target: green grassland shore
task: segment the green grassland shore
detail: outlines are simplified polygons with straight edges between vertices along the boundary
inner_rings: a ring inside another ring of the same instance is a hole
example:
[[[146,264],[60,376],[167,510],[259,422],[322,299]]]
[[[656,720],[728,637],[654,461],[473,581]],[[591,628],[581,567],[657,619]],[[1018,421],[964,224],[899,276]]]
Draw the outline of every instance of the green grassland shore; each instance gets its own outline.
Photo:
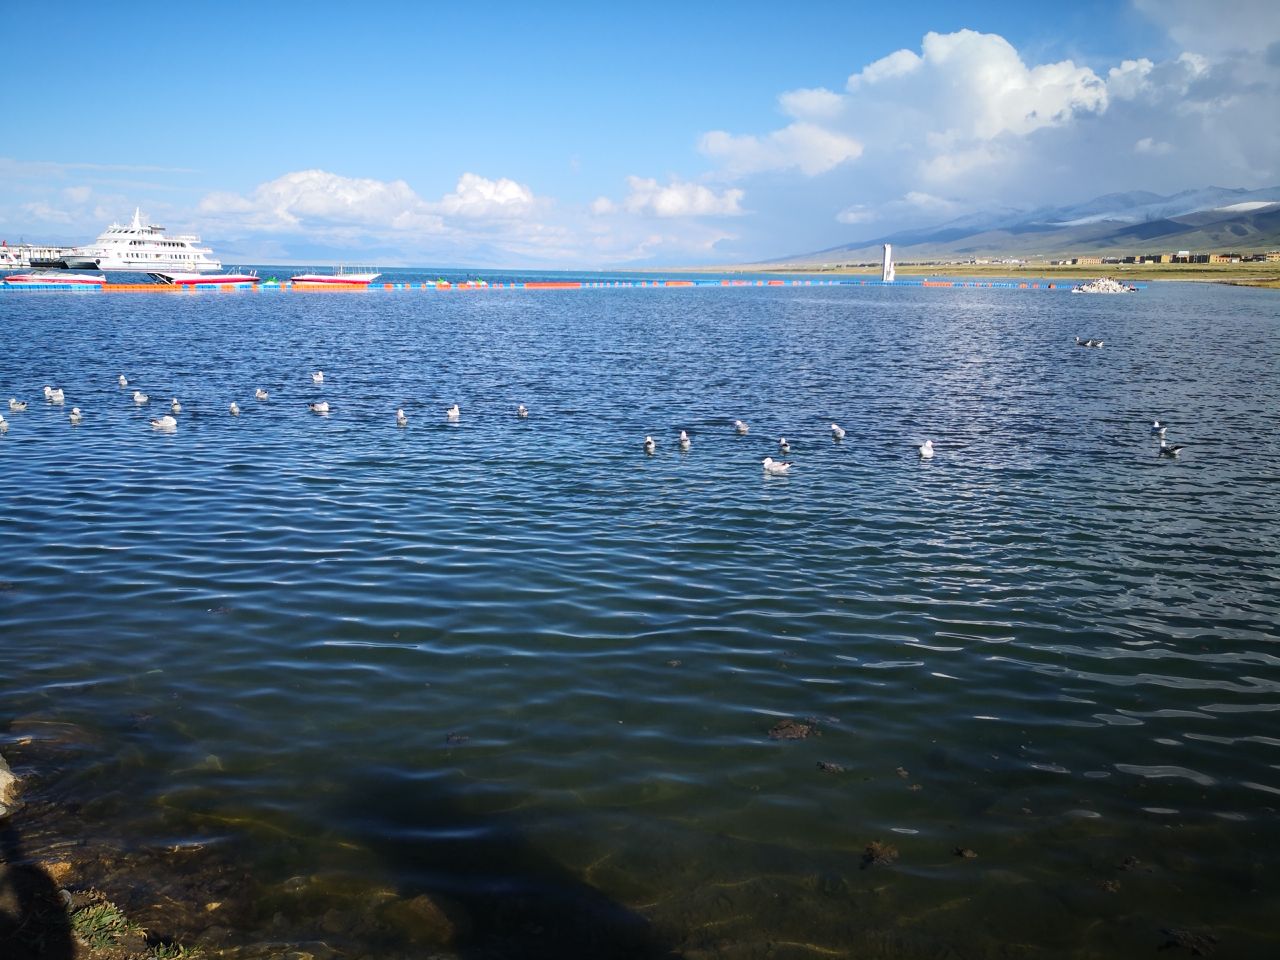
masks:
[[[896,274],[902,278],[953,278],[1035,280],[1043,279],[1077,283],[1103,276],[1140,282],[1172,281],[1213,282],[1280,289],[1280,263],[1190,264],[1143,264],[1053,265],[1045,261],[1028,261],[1022,264],[924,264],[896,263]],[[741,273],[745,275],[771,273],[813,277],[880,276],[880,265],[827,267],[816,265],[774,264],[753,264],[744,266],[694,269],[689,272]]]

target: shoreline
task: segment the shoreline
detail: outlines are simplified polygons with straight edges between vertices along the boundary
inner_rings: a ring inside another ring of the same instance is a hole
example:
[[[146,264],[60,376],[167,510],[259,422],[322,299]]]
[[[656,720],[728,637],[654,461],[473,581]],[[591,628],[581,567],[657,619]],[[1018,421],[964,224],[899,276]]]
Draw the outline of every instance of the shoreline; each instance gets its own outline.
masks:
[[[1018,280],[1036,279],[1086,281],[1102,276],[1123,280],[1159,282],[1209,282],[1275,288],[1280,286],[1280,263],[1136,265],[1132,264],[1064,265],[1032,262],[1020,267],[1008,264],[894,264],[898,277],[931,277]],[[828,268],[778,264],[708,267],[671,267],[669,271],[691,274],[720,274],[749,276],[778,275],[809,277],[879,277],[881,266]]]

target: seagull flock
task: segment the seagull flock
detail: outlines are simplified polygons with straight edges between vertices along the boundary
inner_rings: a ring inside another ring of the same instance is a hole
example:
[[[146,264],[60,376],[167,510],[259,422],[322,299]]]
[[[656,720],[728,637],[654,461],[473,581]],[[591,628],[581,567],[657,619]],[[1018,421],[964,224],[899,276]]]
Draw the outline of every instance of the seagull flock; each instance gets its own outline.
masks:
[[[169,405],[170,413],[151,419],[150,424],[155,431],[174,432],[178,426],[177,414],[181,413],[183,408],[177,397],[173,397]],[[1166,439],[1167,426],[1154,419],[1151,426],[1151,434],[1159,439],[1158,455],[1175,459],[1185,447],[1180,444],[1169,444]],[[793,464],[784,460],[765,457],[762,462],[764,474],[778,476],[787,475]],[[52,405],[65,404],[65,390],[46,385],[43,389],[45,400]],[[935,456],[933,440],[926,440],[917,448],[920,459],[929,460]],[[316,414],[328,415],[331,409],[328,401],[308,402],[308,409]],[[677,441],[678,449],[686,453],[691,450],[692,440],[683,428]],[[455,403],[444,411],[445,418],[452,423],[459,422],[461,411],[459,405]],[[11,397],[8,404],[10,413],[22,413],[28,409],[28,403]],[[79,407],[72,407],[68,420],[71,425],[78,426],[84,421],[84,415]],[[659,446],[652,436],[645,436],[643,444],[644,453],[653,456]],[[132,394],[133,402],[139,407],[151,403],[148,395],[135,388]],[[839,442],[845,438],[846,430],[833,421],[830,426],[832,440]],[[748,435],[750,427],[744,420],[733,420],[733,431],[740,436]],[[395,411],[395,425],[402,428],[408,426],[408,417],[401,407]],[[793,447],[785,437],[780,437],[778,443],[780,457],[788,455]],[[310,374],[311,383],[318,385],[324,383],[324,371],[316,370]],[[269,400],[269,392],[259,386],[253,396],[262,403]],[[1078,346],[1101,347],[1102,341],[1086,340],[1076,337]],[[529,415],[528,408],[522,403],[515,408],[516,417],[526,419]],[[231,416],[239,416],[243,409],[233,400],[228,409]],[[10,423],[0,413],[0,435],[8,432]],[[116,379],[121,389],[129,387],[127,376],[122,374]]]

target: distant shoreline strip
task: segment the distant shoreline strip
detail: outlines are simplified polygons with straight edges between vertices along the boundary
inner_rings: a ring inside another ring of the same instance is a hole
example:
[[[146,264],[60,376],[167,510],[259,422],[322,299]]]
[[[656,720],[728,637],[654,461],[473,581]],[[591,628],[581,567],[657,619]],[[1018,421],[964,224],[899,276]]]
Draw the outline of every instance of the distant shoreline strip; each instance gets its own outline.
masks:
[[[428,290],[471,292],[514,289],[545,290],[677,287],[795,287],[840,286],[1026,289],[1067,290],[1071,287],[1048,281],[923,280],[897,280],[889,284],[877,279],[822,280],[818,279],[772,279],[656,280],[579,280],[491,282],[484,284],[420,282],[388,282],[365,285],[337,284],[275,283],[199,283],[181,286],[161,284],[123,284],[79,285],[52,283],[11,285],[0,282],[0,290],[16,292],[56,292],[77,294],[116,293],[157,293],[181,295],[187,293],[215,291],[230,292],[292,292],[349,294],[369,291]]]

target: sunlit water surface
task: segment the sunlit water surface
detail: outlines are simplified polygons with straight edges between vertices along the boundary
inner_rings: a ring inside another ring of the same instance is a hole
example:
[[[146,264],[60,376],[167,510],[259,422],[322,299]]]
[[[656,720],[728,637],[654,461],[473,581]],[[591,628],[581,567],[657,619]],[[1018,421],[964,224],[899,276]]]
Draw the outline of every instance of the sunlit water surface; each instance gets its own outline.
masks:
[[[688,957],[1139,955],[1169,942],[1168,928],[1212,932],[1225,956],[1266,956],[1275,948],[1280,789],[1280,522],[1280,299],[1267,292],[1171,283],[1119,298],[1051,291],[838,288],[112,295],[0,296],[0,393],[32,401],[0,439],[0,700],[8,743],[75,732],[78,748],[51,779],[95,798],[82,823],[127,849],[213,848],[275,894],[259,919],[326,939],[352,957],[399,940],[325,915],[341,897],[432,895],[470,915],[471,930],[451,948],[466,956],[537,942],[565,957],[595,936],[565,926],[646,923],[660,949]],[[783,435],[793,444],[789,477],[763,474]],[[1158,456],[1153,417],[1186,449],[1178,460]],[[173,434],[149,427],[175,395],[184,406]],[[785,718],[811,724],[807,739],[770,738]],[[548,912],[547,923],[494,906],[508,898]],[[887,863],[867,862],[871,842],[894,846]],[[40,398],[45,383],[66,389],[64,407]],[[1102,350],[1076,348],[1075,335],[1105,338]]]

